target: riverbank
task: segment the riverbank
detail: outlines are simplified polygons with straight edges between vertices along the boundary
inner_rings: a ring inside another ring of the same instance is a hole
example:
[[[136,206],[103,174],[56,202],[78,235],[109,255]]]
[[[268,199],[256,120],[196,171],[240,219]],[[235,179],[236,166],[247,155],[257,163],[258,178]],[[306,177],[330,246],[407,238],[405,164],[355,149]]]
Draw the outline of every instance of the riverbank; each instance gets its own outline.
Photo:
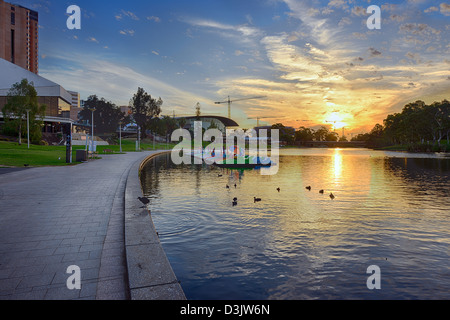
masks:
[[[143,196],[140,178],[141,171],[147,162],[165,152],[158,152],[150,155],[142,161],[135,162],[131,169],[127,179],[125,193],[125,246],[127,265],[130,296],[131,300],[185,300],[186,298],[179,282],[169,262],[163,249],[151,217],[151,213],[137,198]]]
[[[398,145],[388,146],[376,148],[372,148],[375,150],[388,151],[403,151],[415,153],[432,153],[441,152],[450,153],[450,143],[444,142],[443,141],[440,145],[436,144],[425,144],[418,143],[420,144]]]

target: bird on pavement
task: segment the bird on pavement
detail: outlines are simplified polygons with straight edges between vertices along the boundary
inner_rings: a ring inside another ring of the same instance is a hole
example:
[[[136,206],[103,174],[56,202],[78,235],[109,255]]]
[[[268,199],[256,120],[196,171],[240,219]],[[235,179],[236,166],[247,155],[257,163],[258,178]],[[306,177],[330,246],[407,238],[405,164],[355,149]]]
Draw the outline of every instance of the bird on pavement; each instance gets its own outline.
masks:
[[[141,201],[145,206],[143,207],[140,208],[146,208],[146,205],[150,203],[150,200],[148,198],[142,197],[138,197],[137,199]]]
[[[277,191],[280,192],[282,190],[279,188],[277,188]]]
[[[307,186],[309,187],[306,187],[307,190],[311,191],[311,186]]]
[[[320,194],[324,194],[324,190],[320,190],[319,192]]]
[[[332,198],[332,201],[335,197],[332,192],[330,195],[331,200]]]

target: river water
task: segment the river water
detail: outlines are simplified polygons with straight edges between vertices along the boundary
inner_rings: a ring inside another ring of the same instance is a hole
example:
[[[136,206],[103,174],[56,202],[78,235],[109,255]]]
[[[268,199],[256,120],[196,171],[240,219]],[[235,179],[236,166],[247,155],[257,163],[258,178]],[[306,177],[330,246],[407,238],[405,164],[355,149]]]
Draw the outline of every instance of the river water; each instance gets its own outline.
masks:
[[[163,247],[188,299],[225,300],[237,300],[360,299],[450,299],[450,159],[441,155],[375,151],[364,149],[281,149],[277,175],[263,175],[257,170],[234,171],[205,165],[173,165],[169,155],[158,156],[144,168],[141,180],[145,195],[151,200],[149,208]],[[379,267],[379,281],[373,280],[367,269],[374,264]],[[382,287],[369,290],[367,283],[369,277]],[[232,204],[234,196],[238,198],[236,207]],[[261,202],[254,202],[254,197],[261,198]]]

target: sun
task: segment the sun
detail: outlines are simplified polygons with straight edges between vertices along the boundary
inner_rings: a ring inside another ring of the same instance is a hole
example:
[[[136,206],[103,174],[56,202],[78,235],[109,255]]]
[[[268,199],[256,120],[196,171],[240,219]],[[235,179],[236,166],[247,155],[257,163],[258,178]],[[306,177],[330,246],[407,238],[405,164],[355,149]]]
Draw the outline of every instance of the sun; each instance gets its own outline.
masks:
[[[327,115],[326,116],[324,122],[333,126],[333,130],[341,129],[342,128],[346,126],[347,126],[347,124],[344,120],[344,118],[339,112],[335,111]]]

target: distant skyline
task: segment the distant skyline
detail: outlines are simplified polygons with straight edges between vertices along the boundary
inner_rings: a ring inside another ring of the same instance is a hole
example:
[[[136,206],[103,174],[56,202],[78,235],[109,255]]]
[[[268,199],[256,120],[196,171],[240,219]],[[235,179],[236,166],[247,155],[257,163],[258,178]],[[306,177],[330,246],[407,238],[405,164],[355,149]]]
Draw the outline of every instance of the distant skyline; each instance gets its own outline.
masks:
[[[163,114],[194,115],[197,101],[201,104],[202,113],[227,116],[227,104],[215,105],[214,101],[260,96],[267,98],[236,102],[232,106],[232,117],[244,128],[254,127],[258,118],[271,124],[279,122],[296,128],[335,124],[340,131],[343,125],[347,131],[356,134],[368,131],[389,114],[400,111],[405,104],[420,99],[428,103],[450,98],[450,2],[441,1],[407,0],[403,1],[303,0],[142,1],[77,1],[19,0],[7,1],[39,11],[39,74],[62,85],[65,89],[80,92],[82,100],[93,94],[119,105],[126,105],[140,86],[154,97],[163,99]],[[369,30],[366,25],[367,17],[366,9],[371,3],[381,7],[382,21],[380,30]],[[81,30],[68,30],[66,8],[73,4],[78,5],[82,11]]]

